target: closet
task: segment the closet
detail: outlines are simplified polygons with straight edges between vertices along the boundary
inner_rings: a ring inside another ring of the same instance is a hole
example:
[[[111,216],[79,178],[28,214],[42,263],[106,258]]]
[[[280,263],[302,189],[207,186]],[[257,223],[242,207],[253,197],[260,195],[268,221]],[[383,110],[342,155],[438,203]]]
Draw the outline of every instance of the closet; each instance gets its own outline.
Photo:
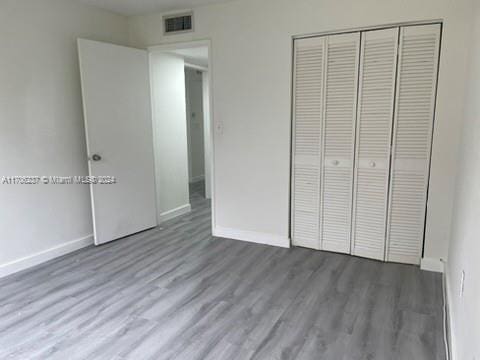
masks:
[[[419,264],[422,252],[434,113],[441,30],[441,24],[431,24],[380,29],[296,39],[294,43],[292,176],[292,245],[343,253],[386,261]]]

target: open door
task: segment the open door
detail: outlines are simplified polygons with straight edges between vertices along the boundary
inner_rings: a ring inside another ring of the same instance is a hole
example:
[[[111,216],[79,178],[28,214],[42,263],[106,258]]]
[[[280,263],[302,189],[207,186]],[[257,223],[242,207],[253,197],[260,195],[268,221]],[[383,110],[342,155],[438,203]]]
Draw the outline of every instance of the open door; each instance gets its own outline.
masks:
[[[78,39],[78,45],[88,157],[89,176],[113,176],[116,180],[116,184],[91,184],[91,196],[95,244],[101,244],[156,226],[156,215],[153,144],[149,79],[148,55],[146,51],[83,39]]]

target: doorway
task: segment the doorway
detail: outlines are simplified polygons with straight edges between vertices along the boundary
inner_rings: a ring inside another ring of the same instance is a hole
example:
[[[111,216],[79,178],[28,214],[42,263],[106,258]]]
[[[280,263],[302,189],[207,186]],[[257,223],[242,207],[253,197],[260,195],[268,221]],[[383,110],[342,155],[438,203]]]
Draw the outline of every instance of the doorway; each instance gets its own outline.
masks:
[[[168,220],[190,212],[192,208],[190,197],[190,180],[194,180],[192,154],[203,159],[199,166],[203,182],[203,207],[206,215],[211,215],[211,222],[214,227],[214,203],[210,204],[210,198],[214,199],[213,182],[213,138],[211,134],[211,83],[210,41],[206,41],[160,46],[144,50],[89,40],[79,39],[78,44],[87,147],[87,157],[90,176],[99,176],[107,174],[115,180],[109,187],[94,183],[90,183],[94,240],[97,245],[112,241],[151,228]],[[195,107],[193,118],[191,109],[187,110],[185,66],[201,72],[201,82],[196,85],[202,89]],[[191,123],[203,131],[203,142],[188,132],[187,127]],[[189,152],[189,141],[194,145],[203,147],[196,152]],[[202,119],[198,125],[197,117]],[[187,112],[190,116],[187,122]]]
[[[212,121],[210,112],[211,104],[211,82],[210,41],[205,41],[163,45],[149,48],[152,97],[155,167],[156,171],[157,219],[159,224],[165,221],[189,212],[197,205],[206,201],[211,202],[212,216],[212,226],[214,222],[213,185],[212,173],[213,165],[213,156]]]

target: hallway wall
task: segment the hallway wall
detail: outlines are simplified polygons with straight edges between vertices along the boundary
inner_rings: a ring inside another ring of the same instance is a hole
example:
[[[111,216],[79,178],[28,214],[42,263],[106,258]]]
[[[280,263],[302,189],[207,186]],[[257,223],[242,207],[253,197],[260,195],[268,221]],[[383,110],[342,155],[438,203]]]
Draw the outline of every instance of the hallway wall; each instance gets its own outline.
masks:
[[[188,180],[188,150],[187,139],[184,58],[162,52],[151,52],[150,58],[153,118],[157,204],[157,219],[159,223],[186,212],[190,211]]]
[[[203,99],[202,96],[202,72],[189,68],[185,68],[185,78],[187,110],[187,121],[189,157],[189,181],[192,182],[203,180],[205,179],[204,137]]]

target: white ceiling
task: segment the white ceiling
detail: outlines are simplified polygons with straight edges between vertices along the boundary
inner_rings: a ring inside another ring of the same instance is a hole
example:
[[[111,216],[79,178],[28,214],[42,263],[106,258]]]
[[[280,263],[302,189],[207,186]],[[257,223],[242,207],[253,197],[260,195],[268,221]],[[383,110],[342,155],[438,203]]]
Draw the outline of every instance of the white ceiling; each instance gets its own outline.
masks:
[[[231,0],[76,0],[78,1],[106,9],[116,13],[128,16],[145,14],[151,12],[164,12],[174,10],[188,9],[196,6],[214,3],[226,2]]]

